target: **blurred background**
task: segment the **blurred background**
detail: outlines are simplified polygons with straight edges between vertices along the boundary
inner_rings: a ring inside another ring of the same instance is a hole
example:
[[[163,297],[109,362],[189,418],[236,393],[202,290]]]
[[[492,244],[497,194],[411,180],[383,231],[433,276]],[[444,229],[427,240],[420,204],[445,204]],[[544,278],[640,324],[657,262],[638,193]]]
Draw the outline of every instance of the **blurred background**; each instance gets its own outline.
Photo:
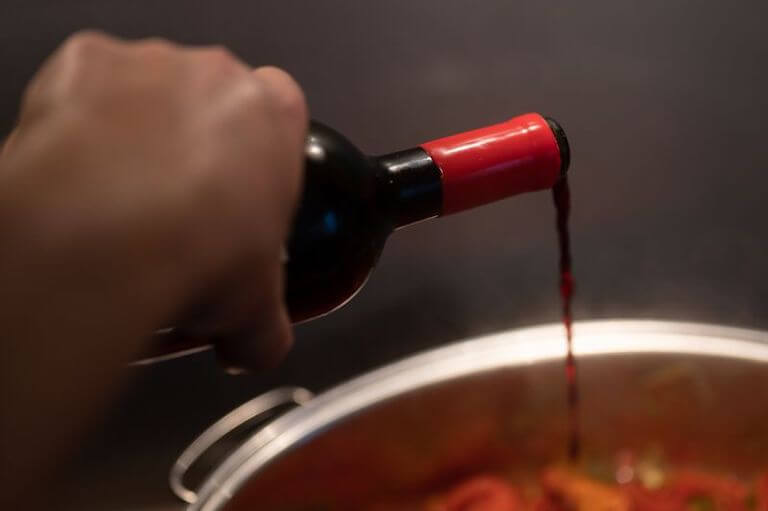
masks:
[[[86,1],[4,0],[0,6],[0,134],[12,127],[21,90],[40,63],[71,31],[96,27],[127,38],[159,36],[190,44],[224,44],[252,65],[274,64],[289,70],[305,88],[313,116],[340,130],[368,153],[384,153],[530,111],[539,111],[562,122],[572,145],[573,250],[577,288],[575,318],[666,318],[768,329],[768,231],[764,209],[768,178],[768,153],[763,119],[768,111],[768,42],[764,31],[768,5],[764,2],[642,1],[374,0]],[[297,328],[295,349],[282,367],[266,374],[234,378],[222,374],[209,353],[142,369],[128,369],[130,383],[104,423],[95,428],[73,472],[80,481],[64,499],[81,509],[131,509],[173,503],[164,480],[175,455],[209,423],[243,401],[279,384],[300,384],[317,391],[363,371],[420,350],[475,335],[559,320],[554,213],[548,192],[518,198],[399,232],[391,238],[376,272],[358,297],[337,313]]]

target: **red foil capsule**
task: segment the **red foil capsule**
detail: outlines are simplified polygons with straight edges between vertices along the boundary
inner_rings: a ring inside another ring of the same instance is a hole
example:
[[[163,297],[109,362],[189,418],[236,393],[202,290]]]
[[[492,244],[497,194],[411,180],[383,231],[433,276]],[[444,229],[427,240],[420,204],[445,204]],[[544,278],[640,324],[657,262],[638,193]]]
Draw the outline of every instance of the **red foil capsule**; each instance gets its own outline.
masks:
[[[450,214],[526,192],[550,188],[557,182],[568,163],[565,155],[561,156],[561,151],[568,151],[556,135],[558,126],[537,113],[528,113],[502,123],[431,141],[421,145],[442,172],[443,214]]]

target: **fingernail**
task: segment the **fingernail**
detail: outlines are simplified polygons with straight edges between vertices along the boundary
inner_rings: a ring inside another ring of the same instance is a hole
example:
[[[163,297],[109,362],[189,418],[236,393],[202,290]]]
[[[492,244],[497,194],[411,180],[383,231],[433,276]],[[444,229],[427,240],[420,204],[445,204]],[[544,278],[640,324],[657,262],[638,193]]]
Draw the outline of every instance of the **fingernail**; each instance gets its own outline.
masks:
[[[248,371],[242,368],[238,367],[225,367],[225,372],[229,375],[234,376],[238,376],[243,375],[248,373]]]

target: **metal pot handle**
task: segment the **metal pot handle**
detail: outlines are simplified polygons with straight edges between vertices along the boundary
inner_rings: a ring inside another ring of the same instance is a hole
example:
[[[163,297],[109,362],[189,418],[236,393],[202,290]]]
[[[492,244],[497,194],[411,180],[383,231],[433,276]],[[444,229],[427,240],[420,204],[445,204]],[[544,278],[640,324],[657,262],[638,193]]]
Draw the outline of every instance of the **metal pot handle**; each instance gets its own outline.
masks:
[[[183,501],[189,504],[194,503],[197,499],[196,489],[191,489],[187,487],[184,480],[188,470],[195,463],[207,452],[227,435],[241,426],[264,418],[265,414],[280,406],[288,404],[302,405],[312,399],[313,395],[309,390],[299,387],[282,387],[267,392],[246,402],[233,410],[214,423],[195,439],[181,454],[172,467],[169,474],[169,485],[174,494]]]

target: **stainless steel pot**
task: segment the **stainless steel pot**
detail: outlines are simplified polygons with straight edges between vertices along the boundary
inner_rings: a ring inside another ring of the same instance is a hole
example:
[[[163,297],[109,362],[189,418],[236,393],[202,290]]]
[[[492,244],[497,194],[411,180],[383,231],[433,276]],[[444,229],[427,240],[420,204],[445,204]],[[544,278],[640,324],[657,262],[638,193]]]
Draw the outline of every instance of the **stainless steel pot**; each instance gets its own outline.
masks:
[[[364,375],[313,398],[304,389],[279,389],[247,403],[211,427],[183,454],[171,472],[171,485],[179,496],[190,502],[190,511],[299,510],[325,505],[332,509],[354,509],[385,496],[405,496],[440,487],[477,471],[498,470],[530,472],[564,455],[566,424],[563,361],[565,342],[560,324],[505,332],[426,352]],[[579,358],[584,449],[587,457],[609,457],[619,449],[660,446],[671,461],[690,462],[746,473],[768,465],[768,332],[685,323],[634,321],[600,321],[575,325],[575,349]],[[303,404],[257,430],[218,463],[197,492],[184,487],[187,468],[230,430],[287,401]]]

